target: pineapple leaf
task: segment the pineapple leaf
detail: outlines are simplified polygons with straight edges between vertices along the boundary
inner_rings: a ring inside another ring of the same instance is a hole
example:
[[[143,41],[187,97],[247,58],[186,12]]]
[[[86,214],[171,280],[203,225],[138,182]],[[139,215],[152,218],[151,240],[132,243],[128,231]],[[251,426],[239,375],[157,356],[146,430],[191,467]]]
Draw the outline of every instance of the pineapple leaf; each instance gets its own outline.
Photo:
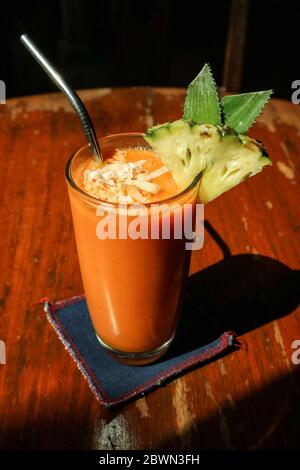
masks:
[[[263,108],[268,101],[273,91],[271,90],[267,90],[265,91],[255,92],[236,95],[231,95],[223,97],[221,104],[225,120],[225,125],[226,125],[234,129],[237,133],[246,134],[248,130],[262,111]]]
[[[220,125],[221,123],[220,104],[214,79],[209,65],[206,63],[200,72],[188,87],[184,107],[184,120],[191,120],[199,124],[203,124],[203,123],[215,125]]]

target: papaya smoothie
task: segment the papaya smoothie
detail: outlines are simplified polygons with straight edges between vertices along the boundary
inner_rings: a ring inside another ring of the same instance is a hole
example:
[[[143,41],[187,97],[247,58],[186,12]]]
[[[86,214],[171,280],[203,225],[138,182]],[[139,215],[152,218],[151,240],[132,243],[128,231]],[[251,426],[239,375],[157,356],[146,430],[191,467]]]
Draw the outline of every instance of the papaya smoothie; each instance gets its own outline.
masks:
[[[138,365],[154,361],[167,351],[175,334],[181,303],[184,283],[189,269],[190,251],[186,250],[186,236],[175,231],[176,222],[182,228],[185,205],[190,212],[190,216],[194,221],[198,184],[196,180],[183,191],[179,190],[171,174],[154,151],[148,145],[141,134],[119,134],[106,137],[100,141],[104,162],[98,163],[91,158],[88,147],[84,147],[75,153],[67,164],[66,175],[82,279],[90,316],[98,339],[102,346],[118,360],[129,364]]]

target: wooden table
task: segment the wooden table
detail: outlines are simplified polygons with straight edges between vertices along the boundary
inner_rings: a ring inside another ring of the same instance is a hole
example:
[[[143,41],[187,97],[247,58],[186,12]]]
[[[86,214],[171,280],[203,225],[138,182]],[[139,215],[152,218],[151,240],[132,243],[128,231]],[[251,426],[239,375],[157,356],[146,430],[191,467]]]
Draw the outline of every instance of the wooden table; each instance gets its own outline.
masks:
[[[182,377],[117,411],[108,411],[97,402],[81,374],[46,320],[41,305],[31,307],[32,303],[45,296],[56,300],[82,293],[82,287],[64,178],[64,168],[70,153],[86,142],[78,121],[62,94],[13,99],[0,106],[0,147],[1,157],[0,190],[1,204],[0,277],[1,339],[6,342],[8,363],[0,366],[0,444],[2,448],[155,449],[294,447],[299,445],[299,422],[300,366],[292,363],[292,343],[300,337],[299,287],[300,245],[299,191],[300,139],[300,107],[284,101],[272,100],[250,134],[264,142],[274,162],[272,167],[206,206],[207,231],[204,250],[192,253],[191,273],[202,272],[192,279],[195,290],[211,318],[217,319],[225,329],[236,330],[247,346]],[[143,131],[154,123],[180,118],[185,90],[175,89],[131,88],[88,90],[80,93],[90,112],[99,136],[124,131]]]

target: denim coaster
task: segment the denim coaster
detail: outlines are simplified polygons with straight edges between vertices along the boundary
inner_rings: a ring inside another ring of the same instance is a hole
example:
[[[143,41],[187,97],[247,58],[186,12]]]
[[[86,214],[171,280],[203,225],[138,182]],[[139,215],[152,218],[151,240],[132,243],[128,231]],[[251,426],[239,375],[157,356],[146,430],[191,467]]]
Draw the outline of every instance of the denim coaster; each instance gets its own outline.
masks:
[[[136,398],[172,379],[181,374],[215,358],[236,345],[234,333],[228,332],[220,335],[202,315],[201,310],[194,305],[191,299],[186,298],[177,332],[169,351],[159,360],[155,363],[141,366],[131,366],[121,364],[112,359],[100,345],[97,339],[92,325],[84,295],[53,303],[44,298],[47,317],[57,334],[83,374],[96,397],[105,407],[112,407]]]

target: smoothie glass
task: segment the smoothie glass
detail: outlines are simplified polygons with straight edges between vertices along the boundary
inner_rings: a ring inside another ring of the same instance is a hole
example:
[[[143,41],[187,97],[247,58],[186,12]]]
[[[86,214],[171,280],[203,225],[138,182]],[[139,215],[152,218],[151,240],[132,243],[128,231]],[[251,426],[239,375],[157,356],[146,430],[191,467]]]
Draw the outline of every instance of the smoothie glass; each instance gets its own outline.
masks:
[[[190,252],[186,250],[186,237],[176,238],[172,230],[175,221],[183,218],[183,206],[188,205],[194,222],[199,177],[186,189],[173,197],[155,203],[155,207],[149,203],[144,204],[142,213],[149,223],[154,220],[160,231],[167,217],[170,222],[171,229],[169,240],[151,233],[149,228],[148,238],[131,238],[109,237],[100,239],[97,230],[98,224],[108,214],[115,214],[117,230],[124,221],[128,224],[138,215],[132,207],[104,201],[89,195],[79,187],[80,168],[85,161],[91,158],[89,148],[85,146],[78,150],[67,163],[66,176],[82,279],[90,316],[98,339],[102,346],[116,359],[127,364],[138,365],[154,361],[167,351],[175,334],[181,305],[184,283],[189,270]],[[150,149],[142,134],[130,133],[107,136],[100,141],[104,159],[110,158],[116,149],[139,148]],[[164,204],[164,211],[157,210]]]

